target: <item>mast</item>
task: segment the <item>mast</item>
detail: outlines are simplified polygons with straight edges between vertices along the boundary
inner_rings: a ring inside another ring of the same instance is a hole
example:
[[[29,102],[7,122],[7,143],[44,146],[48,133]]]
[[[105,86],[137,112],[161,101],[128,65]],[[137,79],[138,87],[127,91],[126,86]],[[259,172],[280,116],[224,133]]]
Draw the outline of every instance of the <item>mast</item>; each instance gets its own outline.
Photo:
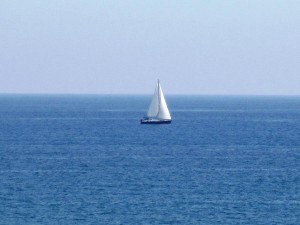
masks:
[[[158,92],[158,96],[157,94],[158,100],[158,107],[157,118],[160,112],[161,99],[160,96],[160,87],[159,78],[158,81],[157,86]]]

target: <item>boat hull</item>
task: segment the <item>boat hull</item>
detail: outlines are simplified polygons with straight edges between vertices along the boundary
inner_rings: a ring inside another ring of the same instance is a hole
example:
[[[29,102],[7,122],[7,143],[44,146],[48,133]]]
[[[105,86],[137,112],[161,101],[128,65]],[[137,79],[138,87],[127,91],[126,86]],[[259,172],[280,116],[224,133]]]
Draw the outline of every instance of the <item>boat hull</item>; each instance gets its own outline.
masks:
[[[140,122],[142,124],[170,124],[171,122],[171,120],[155,120],[141,119]]]

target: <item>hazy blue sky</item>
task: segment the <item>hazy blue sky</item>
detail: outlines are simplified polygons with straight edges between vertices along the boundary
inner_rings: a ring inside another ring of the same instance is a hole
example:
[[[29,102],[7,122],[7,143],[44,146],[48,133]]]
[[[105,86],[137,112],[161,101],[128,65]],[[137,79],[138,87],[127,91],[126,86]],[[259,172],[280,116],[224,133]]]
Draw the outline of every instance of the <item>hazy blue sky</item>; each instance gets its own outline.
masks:
[[[0,93],[103,93],[152,94],[157,77],[161,80],[165,94],[300,94],[300,0],[202,0],[188,1],[138,0],[134,1],[124,0],[18,0],[0,0]]]

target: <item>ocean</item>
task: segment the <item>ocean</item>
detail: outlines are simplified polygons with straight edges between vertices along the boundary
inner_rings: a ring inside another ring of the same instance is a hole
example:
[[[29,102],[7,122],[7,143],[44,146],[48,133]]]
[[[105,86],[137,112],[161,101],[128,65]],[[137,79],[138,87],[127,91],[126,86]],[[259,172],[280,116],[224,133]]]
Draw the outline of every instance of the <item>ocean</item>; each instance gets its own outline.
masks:
[[[142,125],[138,122],[146,113],[152,96],[108,95],[9,95],[1,94],[0,99],[0,224],[47,224],[51,225],[60,224],[190,224],[300,224],[300,96],[165,96],[173,119],[171,125]]]

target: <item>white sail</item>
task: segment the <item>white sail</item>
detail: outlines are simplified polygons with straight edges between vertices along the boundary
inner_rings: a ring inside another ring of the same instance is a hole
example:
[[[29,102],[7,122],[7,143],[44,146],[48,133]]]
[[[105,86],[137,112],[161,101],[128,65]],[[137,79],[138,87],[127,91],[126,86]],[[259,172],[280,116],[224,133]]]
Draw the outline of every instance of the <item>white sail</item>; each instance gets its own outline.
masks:
[[[157,117],[160,119],[171,120],[171,117],[166,103],[162,89],[159,83],[158,84],[159,96],[160,102],[159,107],[159,111]]]
[[[147,116],[151,118],[154,118],[166,120],[171,120],[171,117],[165,100],[164,95],[159,82],[158,82],[150,105],[148,111]]]
[[[154,96],[153,94],[152,100],[149,107],[147,115],[149,117],[156,117],[158,115],[159,109],[159,100],[158,96],[159,92],[158,83],[155,89]]]

